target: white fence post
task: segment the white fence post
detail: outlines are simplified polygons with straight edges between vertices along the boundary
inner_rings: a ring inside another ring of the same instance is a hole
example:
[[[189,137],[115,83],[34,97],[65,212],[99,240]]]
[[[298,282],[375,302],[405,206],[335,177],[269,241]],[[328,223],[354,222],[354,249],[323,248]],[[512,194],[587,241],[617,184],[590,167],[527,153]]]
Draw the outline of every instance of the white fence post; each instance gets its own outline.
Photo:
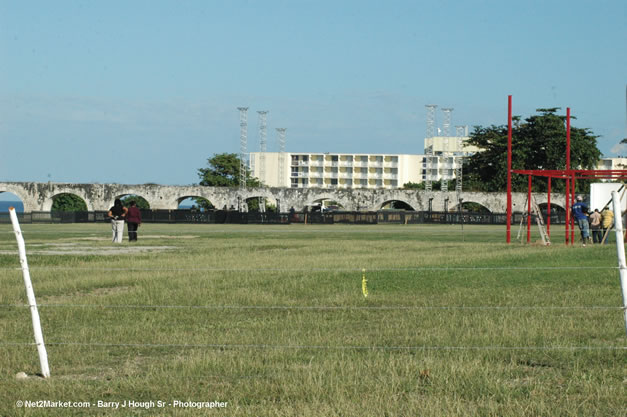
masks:
[[[26,255],[25,244],[14,207],[10,207],[9,211],[12,224],[16,237],[21,267],[32,319],[34,335],[39,356],[42,374],[44,378],[50,377],[50,374],[46,349],[45,346],[34,292],[31,281]]]
[[[624,235],[622,217],[622,210],[617,191],[612,191],[612,198],[615,224],[616,244],[618,259],[620,279],[623,303],[623,308],[626,332],[627,332],[627,264],[625,255],[624,240]]]

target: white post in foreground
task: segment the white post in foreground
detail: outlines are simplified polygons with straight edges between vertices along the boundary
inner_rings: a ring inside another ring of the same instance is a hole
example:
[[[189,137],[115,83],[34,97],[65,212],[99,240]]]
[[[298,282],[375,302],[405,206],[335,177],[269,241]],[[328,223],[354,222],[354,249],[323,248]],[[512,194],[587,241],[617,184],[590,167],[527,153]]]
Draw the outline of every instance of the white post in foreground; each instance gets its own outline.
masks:
[[[616,244],[618,259],[620,279],[623,302],[623,308],[626,331],[627,333],[627,264],[625,255],[624,240],[624,235],[622,217],[622,211],[619,197],[617,191],[612,191],[612,198],[615,224]]]
[[[17,217],[14,207],[10,207],[9,211],[13,229],[15,233],[18,246],[18,250],[22,269],[24,282],[31,313],[35,340],[39,356],[42,374],[44,378],[50,377],[50,374],[46,349],[45,346],[34,292],[31,282],[29,270],[26,255],[25,244]]]

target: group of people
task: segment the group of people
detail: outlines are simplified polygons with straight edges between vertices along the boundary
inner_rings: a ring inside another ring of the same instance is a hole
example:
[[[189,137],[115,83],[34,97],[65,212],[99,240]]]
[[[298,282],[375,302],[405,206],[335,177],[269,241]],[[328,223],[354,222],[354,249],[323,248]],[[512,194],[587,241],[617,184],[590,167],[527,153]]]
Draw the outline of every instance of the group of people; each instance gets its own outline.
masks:
[[[112,241],[115,243],[122,243],[125,223],[128,223],[128,236],[129,242],[137,241],[137,231],[141,223],[141,213],[134,200],[129,202],[129,208],[125,207],[120,199],[116,199],[113,205],[108,212],[108,216],[111,220],[112,230]]]
[[[603,244],[607,243],[610,229],[612,228],[614,221],[614,213],[606,206],[601,213],[597,208],[591,214],[588,207],[583,201],[582,196],[577,196],[576,203],[572,206],[571,211],[573,216],[576,221],[581,232],[583,247],[588,243]],[[590,234],[591,230],[592,236]]]

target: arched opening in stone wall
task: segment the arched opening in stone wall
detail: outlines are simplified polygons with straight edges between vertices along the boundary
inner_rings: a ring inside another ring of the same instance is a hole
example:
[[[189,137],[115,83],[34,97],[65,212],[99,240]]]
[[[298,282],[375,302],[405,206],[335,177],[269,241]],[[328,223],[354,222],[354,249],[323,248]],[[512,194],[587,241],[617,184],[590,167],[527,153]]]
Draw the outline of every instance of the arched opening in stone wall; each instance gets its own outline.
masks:
[[[561,206],[560,206],[553,203],[551,205],[551,214],[554,218],[558,218],[565,219],[565,215],[566,213],[565,209]],[[547,214],[548,204],[546,203],[545,203],[538,204],[538,208],[539,207],[543,217],[544,217],[545,222],[547,217],[548,213]],[[526,211],[527,207],[524,207],[525,211]]]
[[[486,207],[479,203],[468,201],[464,201],[461,206],[462,212],[482,214],[491,214],[491,211]],[[459,210],[459,204],[449,209],[449,211],[456,212]]]
[[[186,196],[178,199],[178,210],[195,210],[203,212],[209,210],[213,210],[218,209],[212,202],[205,198],[197,196]]]
[[[88,211],[88,207],[85,201],[80,197],[74,194],[70,193],[62,193],[56,195],[52,197],[53,201],[50,211],[53,212],[79,212]]]
[[[312,204],[308,206],[308,210],[312,212],[321,211],[325,212],[334,211],[340,211],[345,208],[340,203],[329,198],[316,199]]]
[[[251,197],[245,200],[245,202],[248,208],[248,212],[277,212],[277,204],[275,199],[261,196],[257,196],[255,197]]]
[[[150,205],[146,199],[141,196],[134,194],[128,194],[115,197],[121,199],[123,206],[128,207],[133,200],[139,209],[143,209],[150,210]]]
[[[0,191],[0,213],[8,213],[10,207],[14,207],[16,212],[20,213],[24,213],[24,205],[22,200],[16,195],[10,192]]]
[[[400,210],[415,211],[415,210],[412,206],[405,202],[400,200],[391,200],[384,202],[381,206],[380,210]]]

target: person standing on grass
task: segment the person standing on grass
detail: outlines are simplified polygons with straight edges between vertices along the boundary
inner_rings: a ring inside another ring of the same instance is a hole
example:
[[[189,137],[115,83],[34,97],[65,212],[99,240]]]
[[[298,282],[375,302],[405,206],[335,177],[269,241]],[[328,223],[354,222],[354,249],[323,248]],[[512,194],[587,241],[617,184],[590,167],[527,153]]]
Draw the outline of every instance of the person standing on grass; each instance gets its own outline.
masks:
[[[113,239],[112,238],[113,243],[122,243],[124,227],[126,212],[127,214],[127,208],[124,207],[120,199],[115,199],[114,206],[110,208],[108,212],[108,216],[111,220]]]
[[[141,223],[141,213],[139,209],[136,205],[136,201],[130,201],[128,211],[126,216],[126,220],[128,224],[128,232],[129,242],[137,241],[137,230]]]
[[[602,243],[605,244],[608,242],[610,229],[612,228],[614,220],[614,215],[612,211],[606,206],[602,213],[602,225],[604,238]]]
[[[580,196],[576,196],[576,202],[571,208],[572,215],[577,222],[579,228],[581,232],[583,246],[586,246],[586,244],[590,239],[589,231],[588,212],[588,206],[583,202],[583,198]]]
[[[594,209],[596,210],[589,216],[591,233],[592,233],[593,243],[598,244],[602,243],[602,235],[601,222],[602,216],[598,209]]]

